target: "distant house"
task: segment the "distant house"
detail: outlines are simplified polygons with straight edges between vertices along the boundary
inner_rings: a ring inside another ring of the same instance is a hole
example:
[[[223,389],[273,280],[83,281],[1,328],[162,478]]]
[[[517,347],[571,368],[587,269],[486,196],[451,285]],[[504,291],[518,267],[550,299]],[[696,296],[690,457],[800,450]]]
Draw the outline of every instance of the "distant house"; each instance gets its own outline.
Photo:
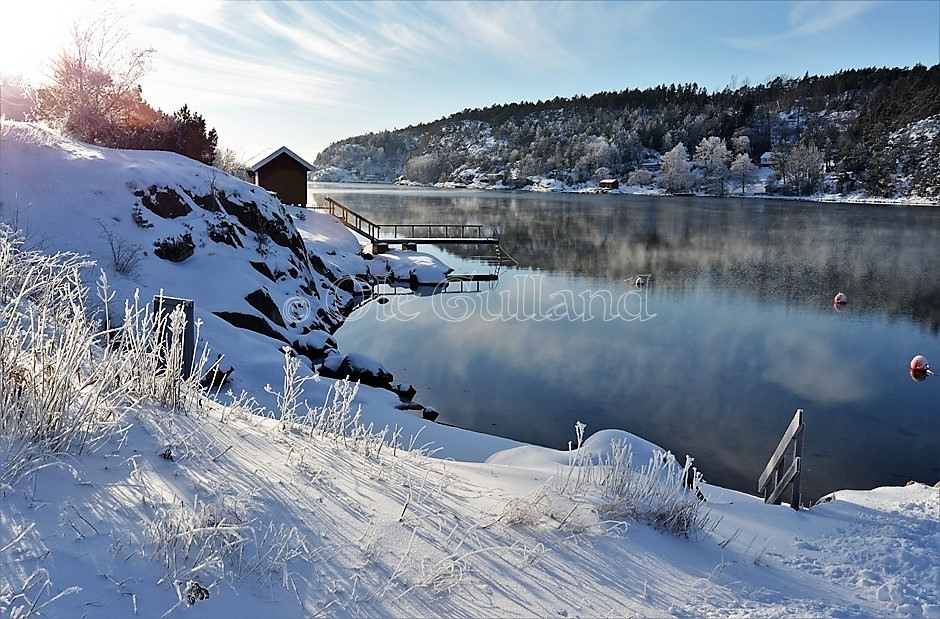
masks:
[[[760,158],[760,167],[769,167],[773,165],[774,161],[774,156],[772,152],[769,151],[762,154]]]
[[[619,189],[619,181],[616,179],[605,179],[601,180],[599,184],[602,189]]]
[[[247,168],[248,181],[264,188],[276,195],[283,204],[303,205],[307,204],[307,172],[314,170],[313,166],[286,147],[281,147],[266,157]]]

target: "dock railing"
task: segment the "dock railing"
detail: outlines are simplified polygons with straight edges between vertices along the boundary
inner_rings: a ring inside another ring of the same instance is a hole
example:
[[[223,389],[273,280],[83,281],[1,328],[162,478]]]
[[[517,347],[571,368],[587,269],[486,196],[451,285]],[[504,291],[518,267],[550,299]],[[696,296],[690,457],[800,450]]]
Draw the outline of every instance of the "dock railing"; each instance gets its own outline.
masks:
[[[464,240],[469,244],[494,244],[499,241],[495,231],[489,235],[484,235],[484,226],[480,224],[378,224],[360,215],[334,199],[327,197],[324,205],[316,205],[316,209],[328,212],[339,219],[349,228],[362,235],[373,243],[382,242],[396,242],[409,243],[422,241],[432,243],[459,243]]]
[[[381,230],[381,226],[365,218],[331,198],[325,198],[326,206],[317,206],[317,209],[326,211],[339,219],[348,227],[361,234],[373,242],[380,240]]]
[[[452,239],[465,239],[474,240],[486,238],[483,233],[483,226],[479,224],[383,224],[381,227],[387,238],[405,238],[418,240],[427,238]]]
[[[800,481],[804,431],[803,410],[798,409],[758,481],[758,492],[762,494],[765,503],[777,504],[781,503],[781,497],[788,486],[792,485],[791,499],[790,504],[793,509],[800,509],[801,499]],[[792,458],[789,467],[786,466],[786,455],[792,449]]]

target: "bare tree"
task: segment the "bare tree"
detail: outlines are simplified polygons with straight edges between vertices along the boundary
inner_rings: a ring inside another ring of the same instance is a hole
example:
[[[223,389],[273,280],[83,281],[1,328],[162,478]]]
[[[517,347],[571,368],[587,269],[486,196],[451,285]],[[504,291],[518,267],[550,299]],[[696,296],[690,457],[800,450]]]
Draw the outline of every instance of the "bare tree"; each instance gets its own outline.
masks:
[[[243,156],[234,149],[226,147],[218,147],[215,151],[215,156],[212,165],[217,168],[231,175],[244,180],[245,176],[245,170],[247,167]]]
[[[112,254],[113,265],[116,272],[129,277],[136,275],[138,267],[143,258],[143,249],[138,245],[116,236],[112,231],[108,229],[100,219],[95,220],[102,229]]]
[[[410,180],[422,183],[432,184],[439,181],[446,168],[446,163],[442,157],[437,155],[421,155],[411,159],[406,163],[404,171],[404,176]]]
[[[824,162],[824,157],[821,151],[812,143],[798,144],[790,153],[789,166],[791,170],[792,192],[802,196],[814,193],[819,190],[823,176]]]
[[[113,145],[119,130],[133,125],[134,115],[145,107],[141,98],[139,82],[149,69],[153,49],[129,49],[126,44],[129,35],[122,14],[111,6],[93,16],[79,19],[70,28],[70,42],[51,63],[50,83],[38,92],[38,103],[33,113],[37,118],[58,124],[77,137],[88,142],[109,146]]]

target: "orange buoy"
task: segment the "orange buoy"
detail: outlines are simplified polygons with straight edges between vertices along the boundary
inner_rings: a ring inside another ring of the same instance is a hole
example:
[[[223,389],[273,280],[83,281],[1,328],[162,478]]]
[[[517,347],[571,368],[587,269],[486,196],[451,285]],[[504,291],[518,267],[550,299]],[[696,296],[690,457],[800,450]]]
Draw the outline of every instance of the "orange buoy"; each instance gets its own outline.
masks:
[[[840,292],[835,295],[834,300],[834,304],[842,305],[847,303],[847,296],[842,292]]]
[[[926,372],[930,370],[929,362],[923,355],[917,355],[913,357],[910,363],[910,369],[916,371],[921,371]]]

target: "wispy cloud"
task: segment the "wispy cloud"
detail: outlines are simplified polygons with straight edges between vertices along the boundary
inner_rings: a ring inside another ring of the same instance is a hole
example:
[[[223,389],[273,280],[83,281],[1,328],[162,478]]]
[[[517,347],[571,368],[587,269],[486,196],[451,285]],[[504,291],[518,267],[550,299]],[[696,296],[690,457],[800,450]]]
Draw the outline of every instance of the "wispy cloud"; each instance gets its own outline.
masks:
[[[185,10],[177,0],[150,9],[144,26],[151,41],[160,41],[156,62],[160,83],[182,88],[188,83],[198,84],[204,97],[234,105],[251,105],[258,101],[348,106],[367,84],[419,76],[427,82],[450,80],[454,76],[492,72],[503,75],[555,75],[559,71],[583,71],[597,61],[598,49],[584,42],[643,32],[665,4],[658,2],[612,3],[558,2],[447,2],[425,3],[399,2],[264,2],[196,3],[198,11]]]
[[[792,29],[778,36],[785,38],[793,38],[819,34],[852,21],[869,10],[875,8],[880,2],[852,1],[846,2],[814,1],[795,2],[790,10],[789,20]]]
[[[337,71],[342,70],[368,71],[383,63],[378,43],[367,30],[360,28],[358,22],[339,20],[321,7],[302,4],[279,5],[277,13],[262,11],[258,16],[257,27],[276,39],[277,48],[295,53],[297,59],[314,68],[330,68]]]
[[[731,37],[722,39],[726,44],[743,49],[766,49],[803,38],[823,35],[853,22],[863,14],[875,8],[882,3],[878,1],[815,1],[793,2],[787,17],[787,29],[780,32],[751,37]]]
[[[253,107],[263,101],[267,104],[286,104],[332,105],[337,104],[341,80],[336,73],[348,68],[332,50],[331,42],[310,36],[309,24],[304,16],[290,16],[282,22],[269,15],[267,9],[276,5],[264,3],[212,4],[197,13],[180,15],[172,4],[167,12],[154,14],[146,25],[150,39],[161,41],[155,60],[155,70],[149,81],[155,85],[175,91],[198,88],[200,97],[220,104]],[[301,36],[307,27],[308,37]],[[237,16],[229,12],[236,9]]]
[[[448,31],[459,33],[461,46],[467,53],[498,57],[512,65],[527,65],[553,63],[562,66],[571,66],[577,64],[577,57],[568,50],[558,31],[554,13],[565,10],[565,5],[538,5],[530,3],[472,3],[438,4],[440,18],[446,21]]]

